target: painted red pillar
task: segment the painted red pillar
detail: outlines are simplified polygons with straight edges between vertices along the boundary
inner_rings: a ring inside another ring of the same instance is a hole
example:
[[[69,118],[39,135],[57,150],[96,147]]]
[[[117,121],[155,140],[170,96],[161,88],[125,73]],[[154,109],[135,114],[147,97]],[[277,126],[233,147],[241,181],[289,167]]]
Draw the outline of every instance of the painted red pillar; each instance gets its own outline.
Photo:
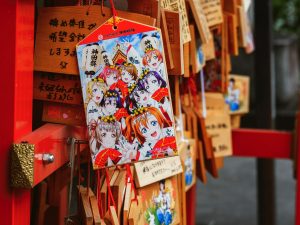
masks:
[[[30,190],[20,189],[12,189],[9,184],[9,175],[10,171],[9,166],[10,145],[17,139],[30,132],[32,128],[32,100],[33,60],[34,26],[34,0],[3,0],[1,3],[1,11],[0,15],[1,21],[1,36],[0,34],[1,48],[0,54],[1,62],[1,67],[0,97],[1,101],[0,120],[1,127],[0,132],[1,141],[0,142],[0,169],[1,173],[0,180],[1,225],[30,225]]]

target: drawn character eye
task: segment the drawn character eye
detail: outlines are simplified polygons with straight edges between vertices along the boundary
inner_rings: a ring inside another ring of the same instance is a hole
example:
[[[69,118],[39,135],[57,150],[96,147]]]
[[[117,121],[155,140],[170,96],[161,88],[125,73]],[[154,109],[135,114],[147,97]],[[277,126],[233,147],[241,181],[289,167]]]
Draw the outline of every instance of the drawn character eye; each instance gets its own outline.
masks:
[[[102,133],[101,136],[101,137],[105,137],[106,135],[106,133]]]
[[[134,62],[134,58],[133,57],[129,57],[129,61]]]
[[[153,55],[153,59],[157,59],[158,57],[155,55]]]
[[[116,134],[111,134],[111,137],[114,138],[116,137]]]
[[[143,134],[147,133],[147,129],[146,128],[142,128],[141,131]]]
[[[97,91],[96,87],[95,89],[92,90],[93,93],[96,93]]]
[[[157,125],[157,121],[151,121],[151,124],[152,126],[156,126]]]
[[[157,80],[153,80],[152,83],[155,84],[157,83]]]

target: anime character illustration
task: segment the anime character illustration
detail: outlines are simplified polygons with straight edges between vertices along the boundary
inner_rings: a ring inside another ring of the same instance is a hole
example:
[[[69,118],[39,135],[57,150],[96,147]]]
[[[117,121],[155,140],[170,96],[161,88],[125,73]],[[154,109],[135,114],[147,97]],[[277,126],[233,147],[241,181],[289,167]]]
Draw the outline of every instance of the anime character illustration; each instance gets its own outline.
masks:
[[[126,99],[126,103],[125,104],[128,111],[132,113],[134,109],[138,108],[143,107],[157,106],[158,103],[151,98],[151,94],[139,83],[141,82],[137,82],[137,83],[131,86],[128,90],[128,95]]]
[[[142,35],[140,43],[140,48],[144,50],[147,48],[151,47],[155,49],[159,49],[160,45],[160,44],[159,40],[158,35],[157,33],[153,33],[152,35],[144,34]]]
[[[123,118],[128,116],[127,110],[124,108],[123,107],[119,93],[115,90],[107,90],[103,97],[102,101],[100,102],[101,112],[99,115],[101,117],[114,116],[117,121],[120,121],[122,117]]]
[[[185,167],[185,182],[187,186],[192,184],[193,180],[193,159],[192,159],[190,146],[189,144],[187,149],[186,156],[184,163]]]
[[[138,150],[137,159],[140,160],[159,158],[166,156],[171,156],[175,155],[176,151],[176,144],[175,140],[173,127],[171,125],[170,121],[167,120],[157,108],[153,107],[149,107],[145,108],[138,108],[134,110],[133,115],[126,118],[126,127],[125,136],[131,143],[135,137],[140,145]]]
[[[98,120],[95,130],[95,136],[90,139],[92,158],[95,168],[101,168],[115,165],[119,163],[128,163],[135,159],[137,152],[135,146],[131,145],[127,143],[121,132],[120,123],[115,120],[113,116],[102,117],[102,118]]]
[[[143,65],[148,69],[151,71],[156,71],[162,78],[166,78],[164,65],[163,61],[163,57],[160,51],[156,49],[150,47],[145,49],[145,53],[143,57]]]
[[[163,56],[159,49],[158,43],[157,41],[157,37],[150,36],[146,35],[143,35],[140,46],[142,50],[145,53],[143,57],[143,66],[144,66],[151,71],[155,71],[164,79],[166,79],[165,69],[163,61]]]
[[[101,50],[99,44],[97,43],[94,43],[86,45],[82,51],[82,58],[81,67],[87,77],[91,77],[96,74],[96,73],[100,68],[101,65],[100,60],[100,54]]]
[[[86,105],[86,116],[87,124],[90,125],[90,123],[93,123],[97,121],[98,117],[101,113],[100,104],[103,99],[104,95],[106,91],[106,85],[102,79],[94,78],[87,83],[86,90],[86,101],[85,99]]]
[[[229,77],[227,89],[227,93],[225,95],[225,103],[229,105],[230,113],[233,114],[240,114],[249,112],[249,89],[250,81],[249,77],[241,75],[235,75],[231,74]]]
[[[128,42],[125,42],[124,44],[126,48],[127,61],[135,66],[137,70],[139,75],[142,73],[143,66],[142,62],[142,58],[135,48]]]
[[[123,64],[118,66],[118,68],[120,72],[121,81],[120,88],[122,95],[122,96],[125,100],[128,95],[128,88],[132,87],[134,86],[138,77],[138,72],[136,68],[132,63],[128,63],[124,62]]]
[[[227,92],[227,96],[225,97],[225,101],[229,106],[231,111],[237,111],[240,107],[240,99],[239,101],[240,95],[240,90],[236,87],[235,83],[235,79],[234,78],[230,78],[228,85]]]
[[[172,112],[170,107],[169,96],[169,92],[166,86],[166,82],[154,71],[149,72],[148,70],[144,70],[142,74],[134,85],[129,88],[128,96],[126,100],[126,106],[129,112],[136,108],[143,107],[155,107],[160,109],[167,119],[172,118]]]
[[[128,162],[172,156],[177,154],[173,124],[174,120],[168,86],[168,79],[165,68],[162,42],[160,33],[154,27],[154,30],[130,35],[122,35],[118,37],[99,40],[99,34],[94,40],[91,33],[88,40],[92,43],[82,42],[77,47],[77,55],[82,86],[82,90],[90,139],[90,144],[93,154],[93,161],[96,168],[123,164]],[[91,67],[91,60],[94,67]],[[106,135],[110,136],[108,140]]]
[[[109,90],[110,89],[115,89],[117,85],[117,83],[120,79],[120,73],[118,69],[114,66],[113,65],[109,66],[105,66],[103,70],[99,75],[98,77],[102,79],[106,84]]]
[[[146,105],[142,105],[143,107],[147,107],[152,106],[160,108],[161,110],[168,119],[172,118],[172,111],[170,107],[167,107],[170,105],[169,96],[169,92],[168,88],[166,88],[167,85],[165,80],[155,71],[151,71],[145,70],[141,76],[139,80],[139,83],[142,89],[149,93],[150,93],[150,98],[147,103]]]
[[[115,165],[121,160],[122,156],[120,149],[118,149],[121,134],[121,130],[118,122],[111,118],[105,117],[98,120],[96,129],[95,136],[91,141],[90,139],[91,144],[92,158],[94,162],[94,166],[100,168],[102,167]]]
[[[154,197],[153,200],[156,206],[156,215],[159,222],[159,224],[168,225],[170,225],[172,222],[173,218],[171,206],[171,201],[172,201],[170,192],[169,191],[166,187],[165,184],[165,180],[161,180],[159,183],[159,192],[158,196]]]
[[[153,99],[157,101],[158,102],[163,102],[167,100],[168,101],[169,92],[167,88],[166,87],[166,81],[155,71],[153,71],[145,70],[141,77],[140,78],[140,83],[144,89],[148,92],[152,94],[151,97]]]
[[[140,190],[140,194],[142,198],[142,202],[144,213],[144,224],[153,225],[174,225],[181,224],[179,214],[179,202],[177,196],[179,196],[178,186],[178,182],[177,177],[171,177],[173,178],[164,179],[150,185],[144,187]]]

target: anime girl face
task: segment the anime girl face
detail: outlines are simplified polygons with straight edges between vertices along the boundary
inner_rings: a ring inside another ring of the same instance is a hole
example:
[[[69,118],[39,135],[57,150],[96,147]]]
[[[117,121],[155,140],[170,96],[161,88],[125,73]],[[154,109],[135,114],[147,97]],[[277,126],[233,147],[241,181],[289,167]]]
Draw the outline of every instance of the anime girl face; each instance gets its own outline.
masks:
[[[154,93],[156,91],[160,88],[166,87],[166,83],[157,72],[153,71],[151,71],[146,74],[144,78],[141,82],[142,85],[145,89],[147,91],[150,93]]]
[[[111,115],[112,115],[116,112],[117,108],[117,102],[115,98],[107,98],[106,100],[105,98],[104,106],[107,112]]]
[[[92,100],[97,103],[99,104],[103,98],[104,94],[103,92],[97,84],[94,84],[92,88]]]
[[[136,90],[133,95],[136,102],[141,106],[146,106],[148,102],[149,101],[151,96],[150,97],[150,93],[145,90],[141,89],[143,90]]]
[[[165,180],[162,180],[160,183],[159,181],[160,191],[164,191],[165,189]]]
[[[128,72],[126,70],[122,70],[121,74],[121,78],[123,82],[127,83],[131,82],[134,78],[133,75],[132,75]]]
[[[116,73],[112,73],[108,75],[106,79],[106,83],[109,87],[113,84],[117,82],[119,79],[117,74]]]
[[[146,80],[147,84],[146,87],[145,87],[147,91],[152,93],[159,89],[160,88],[160,84],[158,80],[157,81],[156,77],[152,76],[149,76]]]
[[[129,63],[130,64],[126,63],[125,64],[120,66],[119,68],[120,70],[120,74],[122,81],[126,83],[127,84],[134,80],[136,80],[138,76],[138,73],[136,68],[133,64]]]
[[[159,50],[155,49],[147,51],[143,58],[143,62],[144,66],[148,66],[151,69],[156,70],[162,62],[163,59],[161,54]]]
[[[117,137],[116,132],[112,131],[109,131],[105,132],[100,132],[100,136],[99,143],[105,148],[114,148],[115,146]]]
[[[119,126],[117,122],[107,122],[100,120],[98,123],[96,130],[96,134],[97,140],[102,148],[104,149],[109,148],[116,148],[116,143],[117,145],[121,132]]]
[[[108,87],[109,87],[118,81],[120,78],[119,70],[118,70],[112,66],[113,67],[110,67],[106,66],[103,70],[101,74],[98,76],[104,80]]]
[[[153,107],[145,107],[147,108],[143,108],[137,109],[138,113],[134,113],[134,116],[128,117],[126,120],[126,125],[128,128],[125,135],[126,135],[127,140],[132,140],[132,133],[134,133],[134,137],[136,137],[138,141],[142,144],[146,141],[158,140],[160,137],[164,126],[171,126],[164,116],[163,116],[157,108]]]
[[[147,121],[148,120],[146,124],[142,124],[139,128],[140,132],[144,137],[146,141],[148,141],[157,140],[160,136],[162,132],[162,128],[159,123],[155,116],[151,114],[150,113],[147,117]]]
[[[90,81],[89,82],[87,85],[87,101],[88,103],[90,99],[91,100],[95,102],[95,103],[99,105],[103,98],[105,90],[106,90],[106,86],[103,82],[97,81],[92,81],[94,80]]]
[[[104,97],[101,102],[100,105],[102,108],[103,113],[104,111],[105,116],[114,115],[118,109],[122,107],[122,105],[120,97],[118,92],[114,90],[109,90],[105,93]]]

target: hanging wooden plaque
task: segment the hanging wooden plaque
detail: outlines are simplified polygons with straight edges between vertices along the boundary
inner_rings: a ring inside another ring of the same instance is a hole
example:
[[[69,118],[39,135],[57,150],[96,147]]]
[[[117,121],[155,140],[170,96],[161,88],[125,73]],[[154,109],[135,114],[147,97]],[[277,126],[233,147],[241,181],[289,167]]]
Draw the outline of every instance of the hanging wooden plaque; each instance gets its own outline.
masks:
[[[182,173],[182,171],[183,171],[179,155],[172,157],[167,158],[163,159],[159,159],[150,161],[139,162],[134,164],[135,169],[136,173],[135,179],[137,187],[142,187],[166,178]]]
[[[202,43],[208,43],[209,39],[211,39],[212,38],[211,33],[209,29],[208,22],[202,7],[200,0],[189,0],[189,3],[192,10],[193,16],[195,20],[197,27],[201,40]]]
[[[223,21],[223,16],[222,11],[221,0],[200,0],[204,13],[206,17],[209,28],[222,23]]]
[[[183,48],[183,44],[182,39],[180,33],[181,22],[180,15],[178,12],[176,12],[168,10],[164,10],[165,20],[168,32],[169,39],[174,67],[174,68],[167,71],[171,75],[180,75],[184,74],[184,65]]]
[[[77,45],[77,55],[86,115],[89,132],[89,141],[92,154],[93,167],[95,169],[145,160],[168,157],[177,155],[175,134],[173,123],[173,115],[163,48],[160,30],[154,27],[117,17],[112,17],[90,34]],[[108,61],[97,62],[104,50]]]
[[[228,84],[227,91],[225,95],[225,103],[229,105],[230,113],[231,114],[244,114],[249,112],[249,86],[250,81],[249,77],[245,76],[237,75],[230,75],[229,78]]]
[[[180,17],[182,21],[180,28],[181,28],[181,32],[182,39],[184,44],[188,42],[190,42],[191,38],[189,28],[189,24],[186,9],[185,0],[162,0],[161,3],[161,7],[164,9],[170,10],[172,11],[179,12]]]
[[[33,98],[37,100],[56,102],[67,104],[81,105],[82,101],[81,86],[79,77],[70,76],[66,75],[58,74],[53,74],[47,73],[49,74],[37,74],[34,76],[33,87]]]
[[[101,10],[101,6],[94,5],[90,6],[76,6],[54,7],[50,7],[40,8],[38,12],[38,19],[35,46],[34,63],[34,69],[37,71],[41,71],[77,75],[79,74],[76,56],[76,50],[75,48],[77,43],[82,40],[97,27],[106,21],[112,16],[110,8],[104,7]],[[150,25],[155,25],[155,19],[144,15],[121,11],[117,11],[118,15],[128,19],[132,19]]]
[[[141,200],[143,211],[143,224],[165,224],[176,225],[181,224],[181,208],[181,181],[177,176],[173,176],[173,177],[166,179],[160,181],[144,187],[138,189],[139,195],[141,196]]]

